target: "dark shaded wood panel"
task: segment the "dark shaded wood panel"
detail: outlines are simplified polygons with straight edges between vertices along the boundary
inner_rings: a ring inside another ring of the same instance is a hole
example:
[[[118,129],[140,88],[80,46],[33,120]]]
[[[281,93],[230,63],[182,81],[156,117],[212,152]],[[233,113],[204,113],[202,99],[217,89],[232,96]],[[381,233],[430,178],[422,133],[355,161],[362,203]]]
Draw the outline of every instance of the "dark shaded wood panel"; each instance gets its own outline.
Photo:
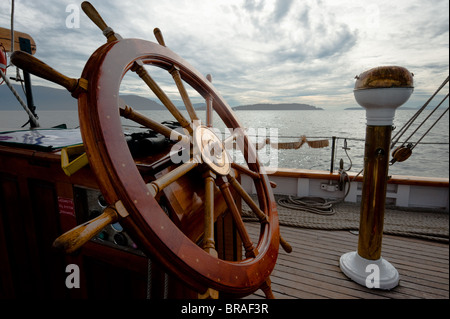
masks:
[[[28,189],[30,200],[30,208],[32,216],[29,220],[33,220],[32,227],[28,230],[34,235],[35,245],[36,249],[33,256],[36,259],[33,261],[35,269],[39,272],[38,283],[43,294],[48,297],[57,299],[65,297],[67,293],[67,289],[65,285],[65,279],[67,275],[65,271],[66,267],[65,257],[52,248],[53,241],[58,237],[61,232],[56,188],[54,183],[35,179],[28,180]]]
[[[52,242],[60,233],[55,185],[45,181],[33,179],[29,180],[21,176],[16,176],[9,174],[0,174],[0,210],[1,216],[0,220],[2,243],[1,253],[2,283],[1,294],[8,298],[30,297],[37,298],[63,298],[65,290],[64,282],[65,270],[64,257],[57,254],[52,250]]]
[[[2,283],[0,287],[0,296],[7,298],[11,298],[25,296],[31,293],[32,289],[29,285],[32,278],[30,271],[26,266],[30,263],[29,254],[29,248],[27,243],[25,225],[23,222],[24,218],[22,216],[24,212],[21,204],[20,197],[19,182],[17,177],[9,174],[0,174],[0,215],[1,253],[1,267],[2,271],[0,275]]]

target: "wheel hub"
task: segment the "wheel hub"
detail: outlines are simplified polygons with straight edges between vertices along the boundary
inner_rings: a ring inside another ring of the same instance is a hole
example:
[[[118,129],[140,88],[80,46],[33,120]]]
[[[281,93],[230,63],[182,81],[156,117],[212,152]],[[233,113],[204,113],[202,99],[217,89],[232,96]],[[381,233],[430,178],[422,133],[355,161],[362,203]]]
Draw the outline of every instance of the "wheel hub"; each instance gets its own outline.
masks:
[[[231,167],[231,159],[228,153],[223,146],[221,139],[219,138],[211,128],[204,126],[198,126],[194,132],[194,152],[198,152],[201,156],[202,161],[208,166],[211,170],[220,175],[225,175],[229,174]]]

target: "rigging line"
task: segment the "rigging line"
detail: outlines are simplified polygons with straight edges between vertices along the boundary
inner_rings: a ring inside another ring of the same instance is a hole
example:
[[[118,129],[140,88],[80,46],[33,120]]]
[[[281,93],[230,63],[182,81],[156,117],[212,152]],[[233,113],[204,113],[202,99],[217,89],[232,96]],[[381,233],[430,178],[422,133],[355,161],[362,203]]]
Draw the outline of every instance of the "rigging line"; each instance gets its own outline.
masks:
[[[427,101],[408,121],[394,136],[392,139],[393,141],[391,145],[391,148],[395,147],[394,146],[398,141],[401,137],[409,128],[428,105],[431,101],[437,94],[445,85],[449,80],[449,76],[447,78],[436,91]],[[397,140],[393,140],[398,136]]]
[[[391,145],[391,148],[395,147],[394,146],[398,141],[401,137],[409,128],[422,112],[428,105],[431,101],[446,84],[449,80],[448,76],[446,79],[435,92],[419,110],[414,114],[400,130],[396,133],[392,139],[393,141]],[[393,140],[398,136],[397,140]]]
[[[4,75],[3,71],[0,70],[0,75],[4,80],[6,84],[14,95],[25,111],[29,116],[30,120],[34,125],[35,127],[39,127],[39,124],[36,117],[33,113],[24,102],[20,97],[17,92],[11,84],[8,78]]]
[[[446,85],[449,80],[449,76],[448,75],[446,79],[435,92],[427,101],[404,125],[394,136],[393,138],[392,138],[391,149],[393,149],[395,145],[412,124],[431,101],[445,85]]]
[[[403,144],[407,143],[409,140],[422,126],[430,117],[442,104],[448,97],[449,95],[448,93],[442,100],[433,110],[420,124],[406,140]],[[438,119],[432,126],[419,140],[415,145],[417,145],[420,141],[440,119],[442,116],[438,118]],[[444,113],[445,114],[446,110]]]
[[[11,0],[11,17],[10,21],[11,31],[11,39],[10,54],[12,54],[15,50],[15,46],[14,48],[15,43],[14,32],[14,22],[15,4],[15,0]],[[25,94],[25,90],[23,85],[23,81],[21,81],[20,73],[19,68],[16,67],[16,81],[21,83],[22,89]],[[7,66],[9,67],[14,64],[10,61],[10,65]],[[15,78],[10,78],[13,79]]]
[[[423,135],[411,149],[411,150],[414,149],[425,136],[435,125],[443,116],[449,109],[448,106],[447,108],[441,115],[432,125]],[[448,98],[448,93],[447,96]]]
[[[11,46],[10,51],[11,53],[14,52],[14,19],[14,0],[12,0],[11,5]]]

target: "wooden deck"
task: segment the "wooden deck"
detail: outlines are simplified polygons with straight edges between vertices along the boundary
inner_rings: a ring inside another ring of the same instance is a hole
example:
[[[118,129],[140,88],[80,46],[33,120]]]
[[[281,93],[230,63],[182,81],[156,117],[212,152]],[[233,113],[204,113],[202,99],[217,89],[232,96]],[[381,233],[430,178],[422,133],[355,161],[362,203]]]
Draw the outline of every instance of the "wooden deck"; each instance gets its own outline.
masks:
[[[339,265],[339,259],[342,254],[357,250],[358,236],[347,231],[336,231],[320,230],[280,226],[282,236],[293,246],[293,252],[289,254],[285,253],[281,248],[276,266],[271,276],[272,288],[276,299],[295,299],[299,298],[312,299],[405,299],[449,299],[449,244],[404,237],[387,235],[383,237],[382,256],[392,264],[398,271],[400,275],[399,285],[390,291],[366,288],[348,279],[341,271]],[[259,232],[259,223],[246,223],[247,229],[252,236],[257,236]],[[264,298],[263,291],[259,290],[248,298]]]

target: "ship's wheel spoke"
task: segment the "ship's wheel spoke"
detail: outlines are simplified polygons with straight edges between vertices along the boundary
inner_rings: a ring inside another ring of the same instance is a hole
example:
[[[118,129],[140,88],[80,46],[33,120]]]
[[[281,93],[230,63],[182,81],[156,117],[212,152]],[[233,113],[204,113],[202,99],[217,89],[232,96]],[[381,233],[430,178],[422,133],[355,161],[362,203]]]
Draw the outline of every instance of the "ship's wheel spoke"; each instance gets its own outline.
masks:
[[[275,297],[272,290],[271,285],[271,281],[269,277],[265,280],[265,281],[261,286],[260,288],[264,293],[266,297],[266,299],[275,299]]]
[[[144,64],[141,60],[138,60],[133,63],[131,70],[137,74],[147,85],[172,114],[182,127],[186,129],[189,133],[193,133],[190,124],[176,107],[165,93],[145,69]],[[100,28],[107,39],[109,41],[107,42],[121,40],[122,38],[119,34],[115,33],[113,29],[106,24],[97,11],[89,2],[85,1],[82,4],[82,9],[95,24]],[[161,34],[160,38],[164,42]],[[155,31],[155,36],[157,36]]]
[[[232,194],[230,189],[230,185],[226,179],[222,176],[217,178],[217,183],[221,191],[225,201],[232,215],[235,225],[243,244],[245,252],[245,256],[248,258],[256,257],[258,254],[258,250],[254,246],[251,240],[243,221],[241,217],[240,212],[235,202]]]
[[[136,111],[128,105],[122,104],[119,109],[120,115],[125,118],[133,121],[156,132],[161,134],[170,139],[176,141],[182,141],[188,145],[189,145],[189,138],[188,136],[177,131],[148,117]]]
[[[205,182],[205,194],[204,217],[204,224],[203,249],[211,255],[217,257],[218,255],[215,249],[214,232],[214,198],[215,180],[216,176],[211,170],[207,170],[203,175]]]
[[[192,121],[198,121],[199,119],[195,111],[188,94],[183,83],[179,70],[179,68],[173,65],[169,72],[172,76],[181,96],[186,109]],[[154,34],[159,44],[165,47],[166,45],[161,31],[158,27],[154,29]]]
[[[259,174],[242,165],[235,162],[233,162],[232,164],[231,162],[231,167],[239,171],[239,172],[249,176],[254,179],[258,179],[260,178]]]
[[[148,189],[153,196],[154,197],[161,191],[169,185],[183,176],[193,169],[198,166],[199,162],[195,159],[192,159],[182,164],[176,168],[157,179],[147,184]]]
[[[251,197],[244,189],[241,185],[236,179],[235,177],[228,173],[227,178],[230,184],[233,188],[241,197],[247,204],[253,212],[258,218],[261,223],[266,223],[267,221],[267,217],[265,213],[261,210]]]
[[[257,204],[236,179],[235,177],[230,174],[227,177],[227,178],[233,188],[241,197],[244,200],[261,223],[267,223],[268,221],[266,213],[263,212]],[[292,252],[292,247],[284,238],[280,236],[280,244],[283,248],[288,253]]]
[[[199,121],[199,119],[196,113],[188,94],[181,78],[181,76],[177,67],[173,66],[171,70],[169,70],[169,72],[172,76],[177,87],[186,109],[191,119],[191,121]]]
[[[187,130],[190,133],[192,133],[192,128],[190,123],[183,115],[157,83],[150,75],[145,68],[142,61],[139,60],[134,62],[133,66],[131,67],[131,71],[135,72],[147,85],[153,92],[183,128]]]
[[[206,124],[208,127],[212,127],[213,125],[213,99],[211,95],[210,95],[205,98],[206,105]],[[209,73],[207,76],[207,80],[210,82],[212,82],[212,77]]]
[[[204,233],[202,243],[202,247],[204,251],[208,253],[208,254],[217,258],[218,254],[215,247],[214,232],[214,225],[215,221],[214,214],[214,200],[215,180],[216,176],[211,170],[207,170],[203,175],[205,186],[204,211]],[[202,294],[198,294],[200,299],[218,299],[219,295],[218,291],[209,287],[206,292]]]

